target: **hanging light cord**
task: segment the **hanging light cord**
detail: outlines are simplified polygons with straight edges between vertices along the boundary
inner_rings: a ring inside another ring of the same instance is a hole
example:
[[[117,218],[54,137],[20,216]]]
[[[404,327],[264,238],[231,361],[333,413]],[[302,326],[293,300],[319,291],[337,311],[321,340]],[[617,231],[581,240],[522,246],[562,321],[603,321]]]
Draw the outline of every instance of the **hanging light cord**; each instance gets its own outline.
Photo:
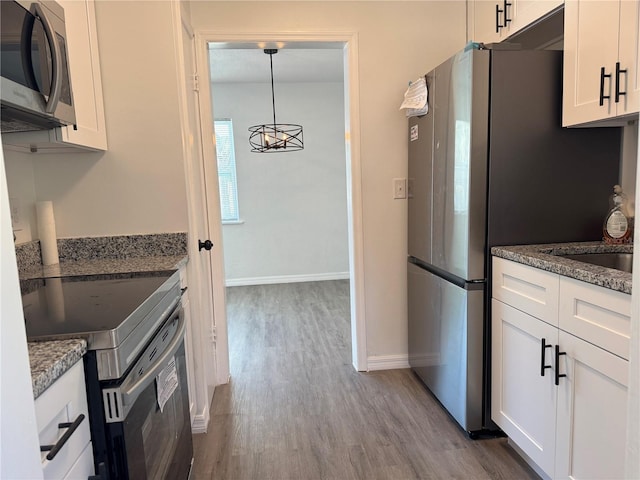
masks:
[[[275,130],[276,123],[275,104],[274,82],[273,73],[273,53],[271,52],[269,53],[270,59],[271,83],[272,95],[273,120],[274,130]]]

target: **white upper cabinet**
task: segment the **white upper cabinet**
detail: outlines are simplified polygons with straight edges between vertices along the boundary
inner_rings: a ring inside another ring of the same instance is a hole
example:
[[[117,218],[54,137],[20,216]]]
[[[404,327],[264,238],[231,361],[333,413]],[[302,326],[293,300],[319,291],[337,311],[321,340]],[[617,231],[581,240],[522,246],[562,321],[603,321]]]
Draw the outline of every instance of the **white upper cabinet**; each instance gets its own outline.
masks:
[[[608,125],[624,125],[627,116],[638,113],[640,104],[640,81],[638,77],[639,49],[640,2],[636,0],[607,0],[603,1],[583,0],[567,0],[565,6],[563,126],[572,126],[605,120]]]
[[[469,31],[469,41],[492,43],[499,42],[519,31],[543,17],[561,5],[564,1],[560,0],[495,0],[491,1],[485,0],[475,0],[468,3]]]
[[[64,9],[68,48],[69,65],[76,119],[75,125],[43,131],[3,134],[3,144],[10,149],[24,152],[43,153],[62,153],[93,150],[107,150],[107,142],[97,35],[94,0],[57,0]]]

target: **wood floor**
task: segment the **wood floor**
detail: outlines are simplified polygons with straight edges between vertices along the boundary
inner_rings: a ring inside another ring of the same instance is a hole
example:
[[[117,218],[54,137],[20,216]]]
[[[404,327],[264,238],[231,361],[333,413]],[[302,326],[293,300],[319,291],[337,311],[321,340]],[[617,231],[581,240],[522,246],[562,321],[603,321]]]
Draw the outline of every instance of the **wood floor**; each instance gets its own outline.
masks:
[[[519,479],[538,478],[511,449],[504,438],[471,441],[409,370],[399,370],[357,373],[351,365],[348,280],[227,288],[227,298],[231,383],[216,388],[208,434],[194,436],[194,479],[381,479]]]

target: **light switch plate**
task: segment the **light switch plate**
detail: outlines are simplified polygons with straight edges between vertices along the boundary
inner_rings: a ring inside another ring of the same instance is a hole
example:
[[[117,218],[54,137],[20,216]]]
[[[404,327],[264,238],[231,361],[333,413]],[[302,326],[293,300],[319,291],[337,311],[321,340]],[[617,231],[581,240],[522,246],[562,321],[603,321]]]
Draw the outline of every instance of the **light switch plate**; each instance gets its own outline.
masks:
[[[396,199],[407,199],[407,183],[406,178],[397,178],[393,180],[393,187],[394,191],[393,198]]]

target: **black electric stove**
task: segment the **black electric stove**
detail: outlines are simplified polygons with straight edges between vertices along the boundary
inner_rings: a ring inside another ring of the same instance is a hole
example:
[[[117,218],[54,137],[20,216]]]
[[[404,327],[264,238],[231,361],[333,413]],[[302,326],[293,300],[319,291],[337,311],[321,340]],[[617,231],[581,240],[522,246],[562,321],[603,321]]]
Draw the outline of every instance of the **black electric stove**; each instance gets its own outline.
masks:
[[[158,327],[159,320],[165,317],[165,312],[174,309],[180,299],[180,284],[179,273],[174,271],[144,273],[64,277],[32,280],[24,284],[22,299],[27,336],[29,341],[69,338],[86,338],[89,350],[98,350],[100,380],[120,378],[130,365],[136,354],[147,342]]]

